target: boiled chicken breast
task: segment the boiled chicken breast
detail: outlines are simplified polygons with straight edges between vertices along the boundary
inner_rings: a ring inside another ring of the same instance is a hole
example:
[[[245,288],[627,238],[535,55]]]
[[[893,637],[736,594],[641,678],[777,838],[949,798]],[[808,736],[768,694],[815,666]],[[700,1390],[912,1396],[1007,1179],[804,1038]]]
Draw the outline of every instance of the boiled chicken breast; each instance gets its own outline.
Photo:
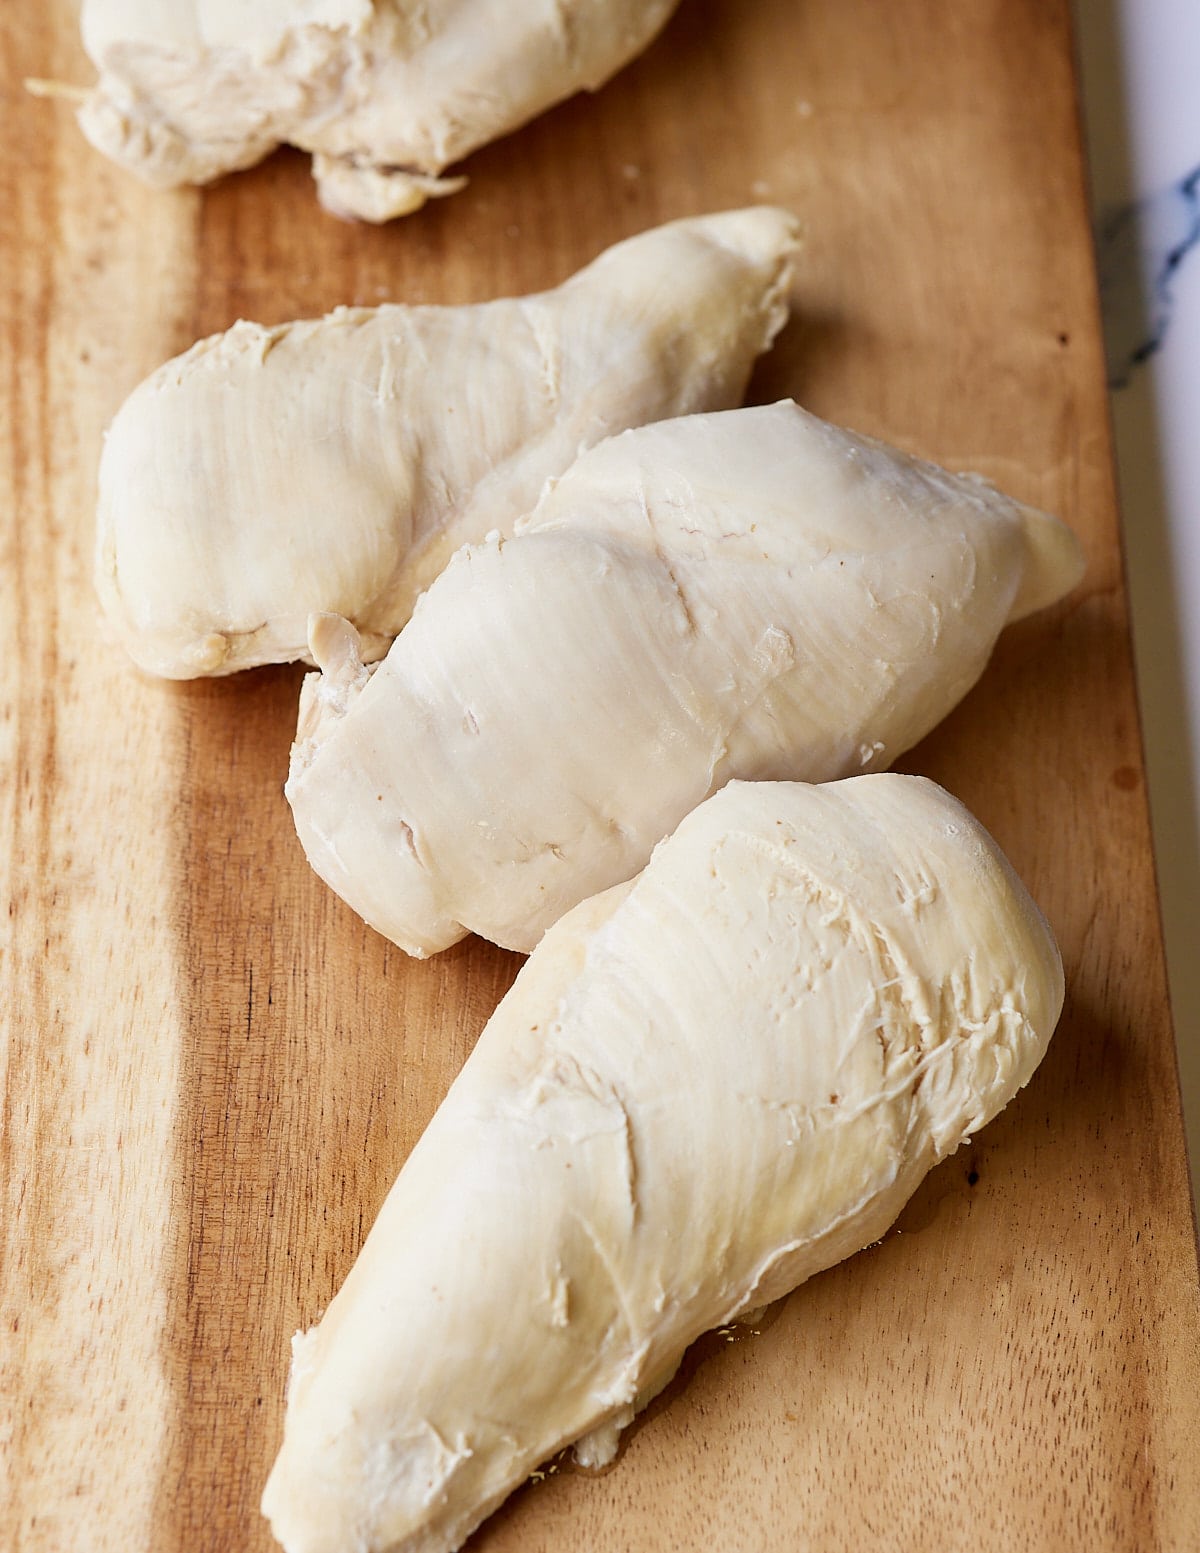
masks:
[[[287,791],[303,846],[316,871],[368,921],[411,954],[432,955],[470,931],[524,952],[572,905],[638,872],[658,840],[730,778],[823,781],[886,766],[928,732],[977,681],[1003,625],[1062,596],[1080,579],[1080,546],[1058,520],[1014,502],[975,476],[953,475],[784,404],[667,421],[611,439],[577,461],[511,540],[496,536],[460,551],[426,594],[381,667],[367,672],[353,632],[329,616],[314,621],[310,645],[324,673],[306,681]]]
[[[266,328],[246,322],[200,343],[147,378],[120,409],[107,436],[100,468],[96,578],[102,605],[133,658],[145,669],[168,677],[191,677],[306,656],[309,613],[332,610],[356,623],[368,657],[381,655],[408,618],[415,598],[462,542],[504,532],[533,507],[547,479],[563,472],[582,450],[630,425],[739,403],[753,363],[782,327],[797,241],[795,220],[784,211],[763,207],[674,222],[618,244],[553,292],[475,305],[340,309],[324,319]]]
[[[257,162],[284,141],[312,152],[319,197],[337,212],[377,222],[414,211],[429,198],[456,191],[466,180],[440,176],[445,168],[578,91],[595,89],[646,47],[674,10],[675,0],[443,0],[83,0],[83,42],[101,77],[80,111],[81,127],[95,147],[157,186],[200,184]]]
[[[959,803],[926,779],[883,774],[822,786],[735,782],[691,813],[638,878],[579,905],[550,930],[523,969],[400,1174],[350,1274],[319,1325],[296,1339],[282,1445],[262,1505],[287,1553],[448,1553],[545,1459],[573,1441],[593,1466],[612,1456],[620,1430],[671,1375],[694,1338],[787,1291],[881,1237],[930,1167],[990,1120],[1033,1075],[1064,999],[1061,963],[1049,927],[991,838]]]

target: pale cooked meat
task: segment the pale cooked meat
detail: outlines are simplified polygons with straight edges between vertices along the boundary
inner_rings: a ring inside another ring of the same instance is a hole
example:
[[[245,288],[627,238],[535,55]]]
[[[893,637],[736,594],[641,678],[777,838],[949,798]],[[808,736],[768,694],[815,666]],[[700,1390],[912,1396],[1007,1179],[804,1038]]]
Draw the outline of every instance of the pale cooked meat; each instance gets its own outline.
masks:
[[[314,172],[321,201],[338,212],[377,222],[414,211],[429,198],[453,192],[466,180],[441,176],[445,168],[579,90],[596,88],[646,47],[671,14],[675,0],[383,0],[83,0],[83,42],[101,77],[79,113],[84,133],[97,148],[159,187],[203,182],[257,162],[284,141],[314,153]]]
[[[1069,592],[1082,570],[1078,541],[1058,520],[1014,502],[978,478],[951,474],[783,404],[659,423],[612,439],[578,460],[514,537],[460,550],[421,601],[411,621],[373,676],[362,668],[353,634],[329,618],[315,621],[311,645],[325,673],[307,680],[287,791],[303,845],[316,871],[371,924],[412,954],[434,954],[470,931],[528,952],[548,926],[573,904],[639,871],[659,839],[729,778],[825,780],[887,766],[942,719],[978,679],[1004,624]]]
[[[613,1455],[619,1431],[672,1374],[688,1343],[879,1239],[928,1170],[995,1115],[1033,1075],[1057,1021],[1063,998],[1062,966],[1048,926],[992,840],[957,801],[922,778],[876,774],[825,787],[734,783],[694,812],[635,879],[577,907],[546,935],[500,1006],[393,1187],[350,1275],[318,1326],[296,1340],[282,1447],[262,1503],[287,1553],[447,1553],[540,1463],[573,1441],[593,1466]]]
[[[334,611],[356,622],[368,656],[380,656],[408,618],[415,598],[460,544],[510,527],[583,449],[633,424],[739,403],[752,365],[782,327],[797,241],[795,219],[781,210],[760,207],[673,222],[618,244],[552,292],[476,305],[341,309],[327,318],[269,328],[243,322],[158,369],[122,405],[107,436],[100,469],[96,578],[102,604],[135,661],[155,674],[185,678],[307,656],[307,620],[313,611]]]

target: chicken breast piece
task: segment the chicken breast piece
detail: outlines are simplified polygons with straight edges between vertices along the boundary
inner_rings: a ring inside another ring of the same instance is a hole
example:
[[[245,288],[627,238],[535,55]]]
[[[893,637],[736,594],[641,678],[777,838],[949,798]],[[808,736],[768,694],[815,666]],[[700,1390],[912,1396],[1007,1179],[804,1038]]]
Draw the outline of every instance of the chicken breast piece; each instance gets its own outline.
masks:
[[[414,211],[429,198],[456,191],[466,179],[440,177],[446,167],[580,90],[594,90],[647,46],[674,10],[675,0],[456,0],[83,0],[83,43],[101,77],[80,112],[81,127],[94,146],[156,186],[202,183],[257,162],[284,141],[313,152],[319,197],[333,211],[377,222]]]
[[[1033,1075],[1063,1005],[1062,968],[1050,929],[990,837],[956,800],[923,778],[874,774],[823,787],[735,782],[688,817],[636,880],[579,905],[551,930],[524,967],[399,1176],[348,1278],[318,1326],[296,1339],[283,1443],[262,1503],[287,1553],[446,1553],[541,1462],[574,1440],[592,1465],[611,1457],[620,1430],[669,1377],[696,1336],[780,1295],[881,1237],[930,1167],[991,1119]]]
[[[730,778],[824,781],[887,765],[927,733],[977,681],[1004,624],[1065,594],[1081,576],[1079,544],[1059,521],[1012,501],[978,478],[951,474],[783,404],[665,422],[614,438],[578,460],[513,538],[462,549],[422,599],[410,623],[373,676],[362,667],[353,634],[328,617],[314,622],[312,650],[325,672],[306,681],[287,791],[301,840],[314,869],[367,920],[412,955],[434,954],[471,930],[509,948],[530,951],[547,927],[575,903],[637,873],[660,838]]]
[[[96,579],[103,607],[135,661],[156,675],[188,677],[307,657],[307,619],[313,611],[334,611],[356,622],[368,657],[380,656],[408,618],[414,600],[461,543],[510,526],[533,507],[547,479],[564,471],[581,451],[630,425],[739,403],[753,364],[783,326],[797,242],[795,219],[781,210],[761,207],[671,223],[618,244],[553,292],[477,305],[340,309],[323,319],[267,328],[244,322],[197,345],[147,378],[120,409],[107,436],[100,468]]]

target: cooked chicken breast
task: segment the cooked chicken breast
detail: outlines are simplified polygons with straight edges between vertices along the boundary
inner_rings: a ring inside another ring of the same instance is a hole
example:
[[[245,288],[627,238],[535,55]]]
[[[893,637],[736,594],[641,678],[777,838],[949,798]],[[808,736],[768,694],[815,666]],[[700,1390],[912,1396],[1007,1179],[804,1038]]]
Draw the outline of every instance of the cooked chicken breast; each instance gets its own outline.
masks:
[[[460,544],[510,527],[583,449],[630,425],[739,403],[753,363],[782,327],[797,241],[795,220],[784,211],[761,207],[671,223],[618,244],[553,292],[477,305],[340,309],[327,318],[269,328],[242,322],[166,364],[134,391],[114,419],[101,459],[96,574],[103,607],[132,656],[146,670],[174,678],[218,673],[307,656],[307,620],[313,611],[334,611],[357,624],[367,657],[380,656],[409,617],[414,600]]]
[[[336,212],[378,222],[418,209],[428,198],[456,191],[466,180],[440,177],[445,168],[580,90],[597,88],[650,43],[678,0],[536,0],[518,6],[498,0],[83,0],[82,39],[101,77],[79,113],[83,131],[97,148],[157,186],[202,183],[257,162],[284,141],[313,152],[319,198]]]
[[[957,801],[922,778],[875,774],[823,787],[733,783],[689,816],[638,877],[576,907],[546,935],[495,1014],[390,1193],[352,1271],[318,1326],[296,1339],[283,1442],[262,1505],[287,1553],[447,1553],[540,1464],[572,1441],[592,1465],[612,1457],[620,1430],[670,1376],[695,1337],[773,1299],[881,1237],[930,1167],[984,1125],[1030,1080],[1058,1019],[1064,991],[1060,960],[1048,926],[992,840]]]
[[[301,840],[316,871],[371,924],[413,955],[431,955],[471,931],[523,952],[570,906],[638,872],[658,840],[730,778],[827,780],[886,766],[929,731],[977,681],[1004,624],[1063,595],[1080,579],[1077,540],[1058,520],[1014,502],[976,477],[951,474],[783,404],[668,421],[611,439],[578,460],[513,537],[462,549],[427,593],[381,667],[367,673],[353,632],[328,616],[314,621],[312,649],[324,672],[307,680],[287,791]]]

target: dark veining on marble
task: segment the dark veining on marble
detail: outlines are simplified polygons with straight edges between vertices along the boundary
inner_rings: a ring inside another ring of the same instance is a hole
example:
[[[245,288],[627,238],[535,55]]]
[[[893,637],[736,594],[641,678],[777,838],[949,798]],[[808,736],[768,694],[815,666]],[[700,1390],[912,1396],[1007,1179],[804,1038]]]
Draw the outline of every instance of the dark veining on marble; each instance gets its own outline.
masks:
[[[1173,310],[1175,281],[1188,255],[1200,247],[1200,168],[1198,164],[1185,177],[1161,192],[1118,208],[1097,224],[1097,252],[1110,387],[1126,387],[1137,367],[1156,353],[1165,339]]]

